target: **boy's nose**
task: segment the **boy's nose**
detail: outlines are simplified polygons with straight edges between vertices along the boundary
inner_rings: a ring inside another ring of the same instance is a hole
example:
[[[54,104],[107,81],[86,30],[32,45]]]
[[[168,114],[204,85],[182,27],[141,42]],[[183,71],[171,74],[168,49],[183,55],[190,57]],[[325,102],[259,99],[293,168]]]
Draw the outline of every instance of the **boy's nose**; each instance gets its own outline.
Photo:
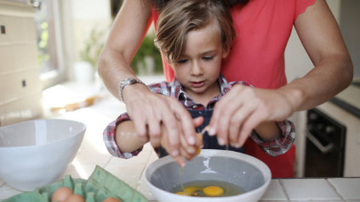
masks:
[[[193,62],[191,69],[191,70],[190,74],[194,76],[201,75],[204,73],[202,68],[200,64],[197,62]]]

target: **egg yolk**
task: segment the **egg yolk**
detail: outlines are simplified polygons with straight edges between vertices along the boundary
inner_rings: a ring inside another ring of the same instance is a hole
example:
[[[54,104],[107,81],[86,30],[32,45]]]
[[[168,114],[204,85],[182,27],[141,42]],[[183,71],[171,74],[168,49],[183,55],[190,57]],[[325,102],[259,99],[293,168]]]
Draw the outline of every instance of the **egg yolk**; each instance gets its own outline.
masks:
[[[198,156],[201,152],[201,149],[199,147],[197,150],[197,154]]]
[[[213,186],[208,186],[210,187],[205,187],[203,191],[204,194],[211,197],[214,197],[222,195],[224,192],[224,191],[221,187]]]
[[[185,193],[189,195],[192,195],[195,191],[199,191],[204,190],[200,187],[196,187],[190,186],[188,188],[187,186],[184,190]]]
[[[184,191],[182,192],[177,192],[176,194],[180,195],[191,196],[192,196],[193,193],[197,191],[202,191],[203,189],[202,187],[198,187],[191,186],[184,188]]]
[[[188,196],[185,192],[176,192],[177,195],[181,195]]]

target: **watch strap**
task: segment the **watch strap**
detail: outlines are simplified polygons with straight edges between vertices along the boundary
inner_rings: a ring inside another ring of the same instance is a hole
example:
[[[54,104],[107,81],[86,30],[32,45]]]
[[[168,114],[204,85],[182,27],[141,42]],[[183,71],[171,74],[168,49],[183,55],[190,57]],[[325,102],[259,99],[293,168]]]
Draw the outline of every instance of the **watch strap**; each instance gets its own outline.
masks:
[[[123,90],[125,87],[125,86],[134,84],[139,83],[145,85],[147,85],[140,80],[136,78],[127,78],[123,80],[119,83],[118,87],[119,85],[119,93],[120,101],[123,102],[124,102],[123,94]]]

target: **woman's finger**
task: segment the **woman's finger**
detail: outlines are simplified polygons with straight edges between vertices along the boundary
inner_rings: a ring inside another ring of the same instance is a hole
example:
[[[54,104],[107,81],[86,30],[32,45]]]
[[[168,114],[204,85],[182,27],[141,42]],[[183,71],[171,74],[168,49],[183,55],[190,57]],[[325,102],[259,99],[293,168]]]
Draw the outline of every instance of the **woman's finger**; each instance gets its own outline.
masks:
[[[185,160],[182,158],[184,157],[178,156],[172,158],[176,161],[177,164],[183,168],[185,168],[186,164]]]
[[[248,117],[243,123],[240,129],[240,133],[239,137],[238,142],[239,147],[243,146],[243,145],[248,137],[251,135],[252,130],[254,130],[254,128],[262,122],[264,121],[264,115],[260,112],[262,111],[257,110]]]
[[[130,115],[129,113],[129,115],[134,123],[135,128],[136,132],[136,133],[141,140],[148,140],[149,138],[147,134],[147,123],[146,121],[147,119],[145,114],[140,112],[140,110],[132,110],[133,113]],[[149,112],[145,113],[149,116],[151,116],[151,112]]]
[[[181,146],[179,147],[187,152],[185,154],[181,154],[181,156],[186,157],[184,158],[188,159],[191,157],[189,156],[195,155],[196,151],[196,149],[197,149],[195,145],[189,145],[187,141],[186,140],[185,136],[181,135],[180,138]]]
[[[230,100],[227,100],[227,103],[223,103],[220,114],[221,119],[218,122],[219,124],[217,128],[218,128],[217,135],[219,145],[224,145],[228,143],[229,141],[229,130],[231,126],[231,121],[233,118],[234,113],[235,113],[240,110],[242,106],[242,102],[234,102]]]
[[[247,120],[247,118],[251,116],[252,113],[256,110],[258,105],[257,102],[248,100],[247,101],[242,107],[238,109],[230,121],[229,127],[230,135],[229,133],[230,144],[238,148],[242,146],[238,144],[238,141],[243,123]]]
[[[160,145],[161,135],[161,123],[157,117],[158,117],[154,111],[153,110],[155,109],[151,108],[153,109],[149,109],[153,112],[150,114],[154,114],[155,115],[151,117],[149,116],[145,117],[147,118],[146,124],[147,124],[148,133],[150,141],[153,147],[157,147]]]
[[[172,156],[172,157],[177,163],[179,165],[182,167],[185,167],[186,163],[185,164],[184,158],[190,158],[190,155],[183,149],[185,148],[180,147],[179,150],[179,155],[175,156]],[[162,129],[163,136],[161,138],[161,144],[164,149],[169,153],[169,136],[167,134],[167,130],[165,126],[163,124]]]
[[[176,114],[176,118],[180,121],[181,125],[180,126],[182,131],[185,136],[186,140],[190,145],[194,145],[196,141],[195,139],[196,135],[195,127],[194,126],[191,115],[190,114],[176,99],[168,97],[169,105],[173,113]]]
[[[162,122],[167,132],[168,146],[168,153],[172,156],[174,157],[179,155],[180,138],[180,134],[181,130],[180,130],[178,125],[178,121],[169,109],[163,109],[162,118]]]
[[[167,129],[168,133],[167,132],[168,137],[169,145],[168,151],[170,155],[175,156],[179,154],[179,150],[181,143],[181,138],[187,134],[184,133],[191,131],[192,135],[189,137],[192,137],[190,141],[186,141],[190,144],[195,144],[194,132],[195,134],[195,129],[192,122],[192,119],[189,113],[176,99],[168,97],[164,97],[163,101],[166,101],[161,105],[169,107],[162,107],[161,114],[161,120]]]
[[[213,136],[214,135],[218,134],[219,130],[219,127],[222,127],[220,122],[223,118],[222,116],[223,110],[227,108],[228,106],[232,106],[235,108],[242,104],[237,102],[241,101],[241,97],[239,97],[244,86],[240,85],[235,85],[231,90],[218,101],[215,105],[214,111],[209,124],[210,128],[209,135]]]

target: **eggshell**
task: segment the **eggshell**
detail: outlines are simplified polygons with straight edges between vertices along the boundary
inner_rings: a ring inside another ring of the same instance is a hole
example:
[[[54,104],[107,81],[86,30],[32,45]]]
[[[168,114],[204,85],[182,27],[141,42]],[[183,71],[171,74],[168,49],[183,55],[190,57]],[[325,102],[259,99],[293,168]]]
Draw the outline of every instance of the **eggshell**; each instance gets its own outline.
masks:
[[[73,190],[67,187],[61,187],[57,189],[52,196],[51,201],[55,201],[62,202],[66,200],[69,196],[73,195]]]
[[[121,202],[121,201],[115,198],[111,197],[107,198],[101,202]]]
[[[85,202],[85,200],[82,196],[77,194],[74,194],[72,195],[65,200],[64,202]]]

